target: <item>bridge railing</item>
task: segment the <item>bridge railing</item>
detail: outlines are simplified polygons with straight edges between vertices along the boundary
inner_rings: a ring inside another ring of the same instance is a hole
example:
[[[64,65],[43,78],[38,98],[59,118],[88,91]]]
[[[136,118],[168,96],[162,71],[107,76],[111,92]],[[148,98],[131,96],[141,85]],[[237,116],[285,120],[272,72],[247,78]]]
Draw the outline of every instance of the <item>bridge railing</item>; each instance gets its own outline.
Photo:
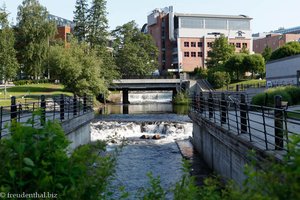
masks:
[[[285,102],[281,101],[281,96],[276,96],[274,101],[275,103],[275,107],[258,106],[247,103],[245,94],[241,94],[238,96],[234,96],[229,98],[223,93],[218,98],[212,93],[200,93],[200,95],[194,95],[192,98],[192,104],[190,112],[196,113],[198,117],[203,118],[228,131],[236,135],[238,135],[245,140],[262,150],[278,150],[278,152],[287,152],[289,149],[289,144],[293,135],[300,135],[300,112],[289,110]]]
[[[37,101],[28,102],[24,103],[17,103],[15,97],[11,97],[11,106],[0,106],[0,138],[8,136],[11,132],[10,128],[9,128],[14,121],[17,122],[23,123],[29,126],[40,128],[44,126],[46,122],[50,120],[52,121],[56,120],[62,122],[82,115],[89,112],[93,112],[93,97],[85,95],[81,97],[75,95],[71,97],[63,95],[52,97],[46,99],[43,94]]]

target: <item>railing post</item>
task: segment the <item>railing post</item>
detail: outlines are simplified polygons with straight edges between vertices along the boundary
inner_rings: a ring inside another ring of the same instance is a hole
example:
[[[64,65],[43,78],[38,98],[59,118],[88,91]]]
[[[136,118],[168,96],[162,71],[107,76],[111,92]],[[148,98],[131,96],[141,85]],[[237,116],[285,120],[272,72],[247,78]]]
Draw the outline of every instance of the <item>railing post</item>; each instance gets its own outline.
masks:
[[[240,102],[240,115],[241,129],[241,133],[247,133],[247,111],[246,98],[244,94],[241,94],[240,99],[241,97]]]
[[[85,113],[87,110],[87,96],[88,95],[84,94],[83,99],[83,112]]]
[[[226,112],[227,107],[226,103],[227,105],[227,103],[225,99],[225,95],[223,92],[221,95],[221,124],[225,124],[226,122],[226,116],[227,110]]]
[[[45,97],[43,94],[41,97],[41,101],[40,105],[41,109],[41,113],[40,122],[43,127],[45,125],[46,117],[46,104]]]
[[[1,105],[0,110],[0,140],[2,137],[2,127],[3,113],[3,108]]]
[[[213,118],[213,100],[214,102],[212,94],[210,91],[208,101],[209,113],[209,117],[210,119]]]
[[[199,112],[200,108],[200,99],[199,95],[196,95],[196,111]]]
[[[16,98],[17,97],[13,96],[11,98],[11,121],[18,119],[17,118],[17,111]]]
[[[204,93],[200,92],[200,113],[203,113],[204,109],[204,101],[203,94]]]
[[[62,122],[65,118],[65,112],[64,114],[65,110],[64,108],[65,106],[64,96],[62,93],[60,96],[60,119]]]
[[[76,116],[77,114],[77,98],[76,94],[74,94],[73,101],[73,115]]]
[[[274,100],[275,108],[274,115],[275,137],[275,150],[282,150],[283,148],[283,121],[282,104],[282,97],[278,95],[276,95]]]

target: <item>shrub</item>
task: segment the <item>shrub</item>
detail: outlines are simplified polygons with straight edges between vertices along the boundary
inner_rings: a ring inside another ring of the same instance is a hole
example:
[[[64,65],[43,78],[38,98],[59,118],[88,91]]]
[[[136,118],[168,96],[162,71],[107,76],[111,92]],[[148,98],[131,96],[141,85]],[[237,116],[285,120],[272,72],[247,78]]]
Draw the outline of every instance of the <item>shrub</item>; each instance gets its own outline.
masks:
[[[274,106],[274,99],[276,95],[280,95],[282,97],[282,101],[286,101],[290,104],[288,105],[294,105],[298,103],[299,103],[300,97],[300,88],[298,88],[293,86],[290,86],[286,87],[281,87],[268,89],[266,92],[255,95],[252,99],[252,104],[257,105],[265,105],[272,107]],[[266,100],[266,104],[265,103]]]
[[[44,128],[40,129],[33,128],[29,126],[18,123],[13,123],[11,130],[13,133],[10,138],[4,138],[0,140],[0,192],[22,194],[22,192],[29,193],[39,193],[48,192],[56,194],[58,199],[102,199],[105,194],[108,178],[113,174],[114,158],[106,156],[99,157],[97,152],[105,150],[105,143],[98,143],[90,145],[84,145],[75,150],[69,157],[67,153],[67,148],[70,142],[66,138],[64,132],[59,124],[54,122],[47,122]]]
[[[208,81],[212,84],[214,88],[220,88],[226,85],[230,84],[231,78],[230,79],[230,74],[227,72],[221,71],[217,71],[215,72],[209,73],[208,77]]]
[[[189,96],[187,92],[180,92],[178,93],[177,93],[173,100],[174,104],[179,105],[188,105],[190,102]]]
[[[15,83],[13,84],[17,86],[21,85],[34,84],[48,83],[51,82],[50,80],[46,79],[40,79],[36,80],[19,80],[12,82]]]

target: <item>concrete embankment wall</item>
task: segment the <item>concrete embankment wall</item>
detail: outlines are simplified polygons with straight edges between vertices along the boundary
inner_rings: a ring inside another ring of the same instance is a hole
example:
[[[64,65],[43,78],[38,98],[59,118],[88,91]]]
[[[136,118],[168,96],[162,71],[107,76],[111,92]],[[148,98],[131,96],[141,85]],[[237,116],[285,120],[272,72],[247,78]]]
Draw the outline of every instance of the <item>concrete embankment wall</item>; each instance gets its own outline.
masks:
[[[85,144],[89,143],[91,140],[90,127],[90,123],[92,119],[94,119],[94,112],[90,112],[85,114],[71,119],[63,122],[62,124],[62,128],[63,128],[68,138],[72,143],[70,145],[70,150],[73,150],[79,146]]]
[[[255,159],[259,164],[265,162],[267,155],[261,150],[252,145],[251,142],[244,141],[243,139],[238,136],[231,133],[219,126],[217,126],[212,122],[201,118],[195,113],[188,114],[193,121],[193,144],[196,149],[202,156],[210,168],[225,178],[229,179],[233,179],[240,187],[247,176],[244,174],[245,164],[252,162],[251,161],[250,156],[250,150],[255,150]]]

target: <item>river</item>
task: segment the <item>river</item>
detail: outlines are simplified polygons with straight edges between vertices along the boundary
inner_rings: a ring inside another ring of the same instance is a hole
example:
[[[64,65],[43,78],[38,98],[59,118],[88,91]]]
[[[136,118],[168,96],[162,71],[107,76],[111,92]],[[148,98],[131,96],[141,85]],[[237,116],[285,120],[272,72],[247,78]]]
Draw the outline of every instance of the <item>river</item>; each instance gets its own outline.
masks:
[[[102,115],[98,116],[91,126],[91,140],[106,140],[108,145],[107,147],[108,151],[114,151],[116,147],[123,146],[117,157],[116,173],[112,185],[115,199],[120,198],[118,188],[124,186],[126,191],[130,193],[130,199],[135,199],[135,196],[141,188],[149,187],[149,179],[146,174],[151,172],[154,177],[160,177],[162,187],[167,190],[173,187],[177,181],[179,181],[182,175],[182,153],[187,155],[193,162],[191,171],[196,176],[200,177],[200,181],[210,173],[210,171],[202,160],[198,155],[194,154],[188,138],[192,137],[193,126],[191,121],[187,115],[187,107],[175,107],[167,100],[170,95],[164,94],[142,94],[139,97],[137,93],[130,101],[134,103],[127,105],[118,104],[108,105],[102,110]],[[132,99],[142,99],[142,95],[149,101],[145,102],[133,102]],[[169,191],[166,199],[172,199],[172,195]],[[152,96],[159,99],[158,101],[151,101]]]

